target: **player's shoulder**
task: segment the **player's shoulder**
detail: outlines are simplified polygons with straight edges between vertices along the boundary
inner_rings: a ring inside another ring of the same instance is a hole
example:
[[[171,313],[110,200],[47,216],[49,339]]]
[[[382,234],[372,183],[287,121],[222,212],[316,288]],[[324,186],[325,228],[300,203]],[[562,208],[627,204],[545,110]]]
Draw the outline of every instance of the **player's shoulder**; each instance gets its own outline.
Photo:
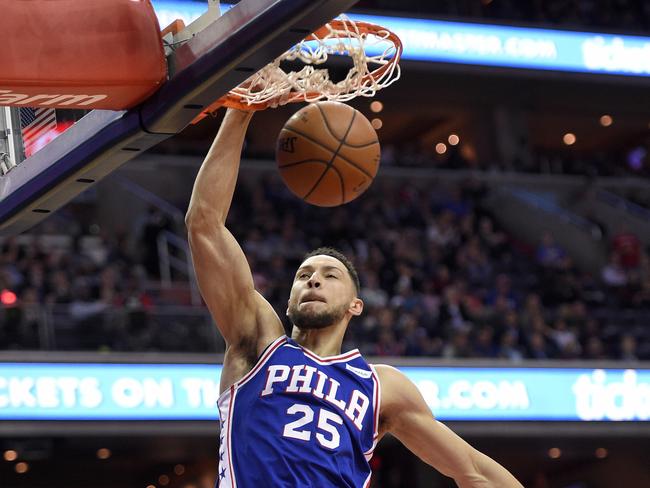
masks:
[[[372,364],[377,374],[381,389],[381,412],[384,416],[388,416],[393,412],[398,412],[402,409],[409,408],[421,399],[421,395],[415,384],[400,370],[392,366],[384,364]]]
[[[401,396],[399,393],[404,386],[411,383],[405,374],[395,367],[385,364],[373,364],[373,367],[377,375],[381,390],[381,396],[382,410],[400,402]]]
[[[385,364],[373,364],[372,366],[377,375],[380,387],[380,394],[379,429],[382,435],[393,430],[399,418],[400,413],[405,407],[409,394],[410,386],[415,387],[405,374],[395,367]]]
[[[376,372],[379,379],[382,383],[386,383],[388,385],[395,381],[399,381],[400,378],[406,378],[406,376],[398,369],[390,365],[384,364],[372,364],[372,366]]]

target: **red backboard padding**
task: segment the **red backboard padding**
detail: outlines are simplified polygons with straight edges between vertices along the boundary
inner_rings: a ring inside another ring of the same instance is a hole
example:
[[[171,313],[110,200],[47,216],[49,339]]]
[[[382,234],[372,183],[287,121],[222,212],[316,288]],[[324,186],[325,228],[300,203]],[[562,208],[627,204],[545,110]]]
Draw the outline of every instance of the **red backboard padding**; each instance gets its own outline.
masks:
[[[166,79],[167,69],[158,23],[150,0],[0,0],[0,24],[3,42],[0,46],[0,106],[40,106],[62,108],[95,108],[119,110],[133,107],[153,94]]]

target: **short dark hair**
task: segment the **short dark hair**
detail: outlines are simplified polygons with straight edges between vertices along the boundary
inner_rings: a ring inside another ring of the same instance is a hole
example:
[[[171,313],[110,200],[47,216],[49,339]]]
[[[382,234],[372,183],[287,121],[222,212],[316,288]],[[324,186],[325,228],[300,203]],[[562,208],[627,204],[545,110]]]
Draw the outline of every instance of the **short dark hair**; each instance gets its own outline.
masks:
[[[306,254],[303,258],[303,262],[309,258],[320,255],[324,255],[332,257],[340,261],[346,268],[355,286],[357,295],[360,295],[360,281],[355,267],[351,261],[342,253],[336,249],[331,247],[320,247]]]

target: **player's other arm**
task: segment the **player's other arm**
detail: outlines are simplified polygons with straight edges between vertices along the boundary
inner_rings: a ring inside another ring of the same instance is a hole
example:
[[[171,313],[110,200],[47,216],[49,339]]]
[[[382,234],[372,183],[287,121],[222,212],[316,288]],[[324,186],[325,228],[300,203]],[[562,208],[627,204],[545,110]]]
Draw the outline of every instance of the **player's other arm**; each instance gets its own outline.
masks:
[[[255,348],[257,355],[268,343],[284,333],[281,322],[271,307],[261,295],[255,291],[252,274],[242,249],[225,225],[236,183],[244,138],[252,113],[233,110],[228,110],[217,135],[197,175],[185,221],[188,231],[188,237],[197,280],[203,297],[229,347]]]
[[[404,374],[389,366],[379,365],[377,369],[382,387],[382,400],[381,414],[383,429],[395,435],[407,448],[421,459],[455,481],[462,488],[524,488],[505,468],[489,457],[475,449],[443,424],[435,420],[418,389]]]

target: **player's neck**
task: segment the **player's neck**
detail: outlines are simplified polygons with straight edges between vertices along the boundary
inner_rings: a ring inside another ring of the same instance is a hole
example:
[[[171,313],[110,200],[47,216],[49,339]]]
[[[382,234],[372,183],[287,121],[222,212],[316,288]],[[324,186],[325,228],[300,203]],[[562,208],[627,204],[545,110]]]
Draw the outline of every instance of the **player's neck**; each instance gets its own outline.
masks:
[[[301,329],[295,326],[292,328],[292,339],[319,356],[324,357],[341,354],[341,346],[345,330],[345,324],[337,324],[332,326],[321,329]]]

